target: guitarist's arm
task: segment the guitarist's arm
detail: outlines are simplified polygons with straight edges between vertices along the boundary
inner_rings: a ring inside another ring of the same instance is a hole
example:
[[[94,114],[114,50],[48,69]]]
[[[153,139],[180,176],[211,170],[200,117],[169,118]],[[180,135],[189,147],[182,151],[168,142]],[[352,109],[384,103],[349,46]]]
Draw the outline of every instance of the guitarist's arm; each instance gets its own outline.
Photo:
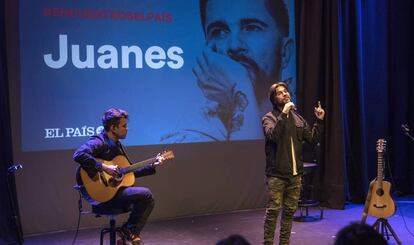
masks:
[[[142,177],[148,175],[152,175],[156,173],[156,166],[161,165],[162,165],[163,161],[165,160],[163,156],[158,155],[153,163],[147,165],[141,168],[140,168],[134,172],[135,177]]]
[[[154,165],[153,164],[149,164],[145,166],[140,168],[135,171],[134,172],[135,177],[141,177],[149,175],[152,175],[156,173],[156,169]]]
[[[97,160],[94,156],[99,156],[106,147],[102,139],[95,136],[88,141],[76,150],[73,156],[73,160],[81,165],[83,169],[87,172],[89,176],[94,176],[98,172],[103,171],[103,163]]]

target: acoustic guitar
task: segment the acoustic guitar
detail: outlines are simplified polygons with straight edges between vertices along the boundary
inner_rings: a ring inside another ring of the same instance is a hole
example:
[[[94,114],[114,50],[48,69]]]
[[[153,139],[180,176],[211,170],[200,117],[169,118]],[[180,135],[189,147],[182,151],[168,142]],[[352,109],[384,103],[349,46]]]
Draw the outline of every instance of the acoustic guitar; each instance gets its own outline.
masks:
[[[119,175],[115,177],[112,176],[103,171],[91,176],[81,167],[78,168],[77,175],[78,184],[84,187],[87,193],[83,193],[86,200],[88,200],[91,204],[95,205],[102,202],[106,202],[112,199],[120,187],[128,187],[134,185],[135,181],[134,171],[149,164],[154,164],[159,156],[163,161],[173,159],[175,154],[170,150],[162,153],[152,158],[132,164],[130,164],[127,158],[121,154],[117,156],[110,161],[99,159],[96,160],[108,165],[117,165],[119,169]]]
[[[391,185],[390,182],[383,180],[384,176],[383,174],[384,166],[384,156],[386,145],[386,141],[383,139],[378,139],[377,142],[377,149],[376,147],[378,157],[377,172],[377,178],[373,180],[370,184],[368,194],[366,199],[363,213],[362,218],[362,223],[365,223],[368,214],[369,215],[380,218],[387,218],[391,216],[395,213],[396,209],[395,203],[390,194]]]

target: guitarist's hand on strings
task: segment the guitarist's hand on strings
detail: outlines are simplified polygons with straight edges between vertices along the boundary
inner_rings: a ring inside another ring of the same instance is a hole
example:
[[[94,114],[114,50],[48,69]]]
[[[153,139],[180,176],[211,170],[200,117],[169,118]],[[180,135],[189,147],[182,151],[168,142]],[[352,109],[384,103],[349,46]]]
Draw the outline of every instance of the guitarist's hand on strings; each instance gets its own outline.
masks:
[[[108,174],[114,177],[117,177],[119,174],[119,169],[117,165],[108,165],[104,163],[102,163],[102,167],[103,171],[104,171]]]

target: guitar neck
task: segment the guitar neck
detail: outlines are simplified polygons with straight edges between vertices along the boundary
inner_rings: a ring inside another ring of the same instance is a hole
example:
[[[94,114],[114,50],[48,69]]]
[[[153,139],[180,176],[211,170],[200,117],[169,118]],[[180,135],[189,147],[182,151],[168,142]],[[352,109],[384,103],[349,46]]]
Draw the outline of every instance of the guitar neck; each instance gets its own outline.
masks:
[[[132,164],[130,166],[122,168],[121,171],[122,174],[126,174],[132,172],[133,172],[138,169],[147,165],[155,162],[158,159],[155,157],[153,158],[152,158],[142,161]]]
[[[383,176],[383,171],[384,167],[383,162],[383,157],[384,153],[382,152],[378,152],[378,158],[377,175],[377,179],[379,188],[382,188]]]

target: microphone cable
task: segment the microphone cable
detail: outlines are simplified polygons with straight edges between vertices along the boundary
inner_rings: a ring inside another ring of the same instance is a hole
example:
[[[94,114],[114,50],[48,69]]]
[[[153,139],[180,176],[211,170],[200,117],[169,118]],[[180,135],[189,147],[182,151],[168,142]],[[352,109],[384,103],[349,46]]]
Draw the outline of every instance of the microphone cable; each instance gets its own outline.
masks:
[[[82,211],[82,196],[80,190],[78,190],[79,197],[78,204],[78,213],[77,226],[76,230],[72,243],[72,245],[74,245],[78,235],[80,224],[81,217]]]

